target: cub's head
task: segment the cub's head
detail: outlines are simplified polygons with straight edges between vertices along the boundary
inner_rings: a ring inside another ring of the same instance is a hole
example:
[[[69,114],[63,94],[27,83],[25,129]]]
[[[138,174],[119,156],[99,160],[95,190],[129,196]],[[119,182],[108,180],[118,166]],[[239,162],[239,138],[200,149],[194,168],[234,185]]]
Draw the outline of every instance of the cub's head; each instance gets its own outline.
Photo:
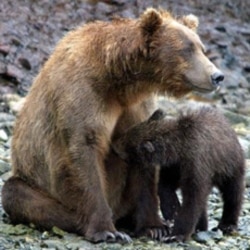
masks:
[[[152,139],[155,139],[155,132],[157,128],[157,121],[164,119],[166,115],[164,111],[158,108],[151,116],[147,121],[141,123],[136,125],[131,128],[124,134],[118,139],[112,143],[112,147],[115,153],[122,159],[130,163],[145,164],[154,162],[158,162],[157,159],[154,159],[154,155],[158,158],[161,151],[156,154],[157,149],[153,142],[152,144]],[[161,148],[162,143],[160,143]]]
[[[210,61],[206,55],[206,50],[196,31],[198,27],[198,18],[193,15],[189,15],[176,19],[172,17],[170,13],[162,10],[158,11],[152,8],[145,11],[139,19],[141,31],[144,43],[144,52],[155,69],[155,80],[160,82],[161,86],[160,92],[171,94],[176,97],[181,96],[193,90],[201,92],[209,92],[217,89],[224,78],[224,76],[220,70]]]

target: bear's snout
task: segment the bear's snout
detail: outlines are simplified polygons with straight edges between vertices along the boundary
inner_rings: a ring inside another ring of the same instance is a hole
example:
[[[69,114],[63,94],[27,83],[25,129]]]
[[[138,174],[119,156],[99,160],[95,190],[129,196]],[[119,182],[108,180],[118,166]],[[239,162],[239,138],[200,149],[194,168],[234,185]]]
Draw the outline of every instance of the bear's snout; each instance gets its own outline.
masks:
[[[224,80],[224,76],[222,72],[218,71],[216,72],[215,73],[211,75],[212,83],[214,86],[218,86],[220,83],[220,82]]]

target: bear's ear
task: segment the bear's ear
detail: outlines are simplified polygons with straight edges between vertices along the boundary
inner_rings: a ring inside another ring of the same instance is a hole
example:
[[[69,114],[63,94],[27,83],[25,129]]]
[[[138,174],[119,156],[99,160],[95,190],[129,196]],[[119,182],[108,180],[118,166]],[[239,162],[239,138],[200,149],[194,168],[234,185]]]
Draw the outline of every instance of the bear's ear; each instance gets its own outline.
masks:
[[[180,20],[180,22],[184,24],[186,26],[194,31],[196,31],[198,27],[199,23],[198,17],[194,16],[196,15],[190,14],[189,15],[183,16]]]
[[[145,36],[152,35],[159,29],[163,22],[163,19],[161,13],[156,10],[152,8],[148,8],[140,17],[140,26],[142,30],[142,31]]]
[[[145,141],[147,142],[144,142],[142,146],[148,153],[152,153],[155,152],[155,148],[153,144],[149,141]]]

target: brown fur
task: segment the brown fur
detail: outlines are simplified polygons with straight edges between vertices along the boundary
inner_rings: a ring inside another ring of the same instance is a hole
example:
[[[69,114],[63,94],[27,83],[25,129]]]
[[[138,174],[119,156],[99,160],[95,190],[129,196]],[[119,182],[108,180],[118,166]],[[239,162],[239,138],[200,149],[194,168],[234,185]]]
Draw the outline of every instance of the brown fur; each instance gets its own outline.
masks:
[[[155,203],[155,209],[145,211],[138,205],[137,198],[140,185],[148,188],[148,192],[154,194],[156,191],[153,180],[157,175],[157,169],[150,174],[146,173],[147,178],[143,180],[137,170],[132,169],[121,161],[109,150],[111,139],[117,137],[130,126],[146,119],[154,106],[149,106],[155,93],[167,93],[177,97],[182,96],[194,89],[212,91],[215,87],[211,80],[211,74],[219,71],[202,52],[202,44],[197,34],[167,14],[163,15],[154,9],[147,9],[138,20],[116,19],[111,22],[93,22],[80,27],[70,32],[59,42],[54,51],[37,76],[16,122],[12,143],[12,154],[13,176],[3,187],[3,206],[5,210],[15,222],[33,222],[38,225],[47,228],[51,227],[51,223],[70,231],[76,232],[95,242],[120,239],[129,240],[127,235],[117,232],[114,223],[125,216],[132,215],[137,232],[147,232],[154,228],[165,229],[157,214],[157,203],[153,199],[150,203]],[[58,222],[56,218],[48,222],[45,211],[47,204],[50,208],[51,217],[57,210],[66,209]],[[200,61],[198,72],[202,71],[199,83],[194,73],[196,65],[192,61]],[[38,202],[41,209],[31,216],[29,212],[37,207]],[[69,226],[66,221],[71,221],[66,213],[74,214],[74,218]],[[192,47],[192,59],[184,52]]]
[[[207,230],[207,198],[211,190],[212,186],[218,187],[221,192],[224,203],[223,214],[218,227],[225,233],[231,233],[237,229],[237,224],[242,202],[244,187],[244,154],[236,135],[224,117],[217,110],[210,108],[202,108],[200,111],[190,112],[186,115],[182,115],[177,119],[167,120],[163,119],[164,115],[161,111],[156,111],[149,120],[133,127],[126,133],[113,143],[113,147],[118,154],[131,165],[142,166],[148,169],[154,168],[155,165],[162,165],[159,183],[159,193],[161,204],[161,208],[163,215],[166,220],[176,219],[171,237],[163,237],[162,241],[177,240],[187,240],[195,230]],[[183,199],[181,207],[175,192],[177,188],[181,189]]]

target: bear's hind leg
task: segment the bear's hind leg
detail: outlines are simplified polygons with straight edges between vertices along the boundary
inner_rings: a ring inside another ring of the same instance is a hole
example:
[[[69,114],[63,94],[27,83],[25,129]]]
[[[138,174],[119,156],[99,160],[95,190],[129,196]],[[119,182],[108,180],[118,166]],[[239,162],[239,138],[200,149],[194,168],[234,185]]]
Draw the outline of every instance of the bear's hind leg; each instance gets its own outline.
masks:
[[[76,231],[77,228],[74,213],[74,211],[69,211],[57,201],[40,190],[30,186],[24,182],[21,178],[17,177],[12,177],[6,181],[3,187],[2,192],[2,201],[3,207],[13,223],[33,223],[40,228],[45,229],[50,229],[55,226],[69,232],[80,233]]]

